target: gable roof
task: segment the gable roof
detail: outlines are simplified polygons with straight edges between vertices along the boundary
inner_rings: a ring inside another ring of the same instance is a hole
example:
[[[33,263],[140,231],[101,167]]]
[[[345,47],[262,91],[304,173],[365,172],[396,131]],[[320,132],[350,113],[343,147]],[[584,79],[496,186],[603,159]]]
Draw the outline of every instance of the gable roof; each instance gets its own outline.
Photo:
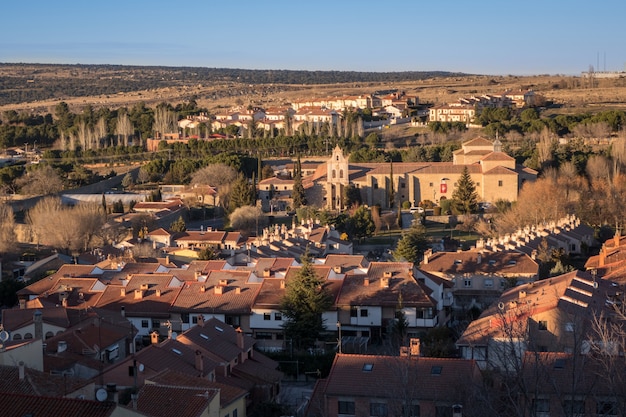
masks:
[[[111,416],[117,405],[112,402],[100,402],[76,399],[47,397],[21,394],[11,394],[5,393],[0,396],[0,407],[3,417],[22,417],[26,416],[43,417],[106,417]]]
[[[169,417],[173,416],[182,417],[197,417],[202,415],[207,409],[211,401],[215,398],[219,391],[202,387],[179,387],[165,386],[153,384],[146,384],[139,390],[137,404],[137,410],[153,417]]]

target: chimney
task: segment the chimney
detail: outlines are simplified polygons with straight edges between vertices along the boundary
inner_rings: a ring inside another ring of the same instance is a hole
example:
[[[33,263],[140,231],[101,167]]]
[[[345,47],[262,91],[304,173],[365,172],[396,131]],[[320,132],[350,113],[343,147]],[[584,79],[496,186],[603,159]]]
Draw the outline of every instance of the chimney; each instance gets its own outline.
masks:
[[[19,308],[22,309],[26,309],[26,300],[22,298],[20,298],[19,301]]]
[[[120,290],[120,293],[121,297],[125,297],[126,293],[125,287],[124,289],[123,286]]]
[[[391,278],[392,276],[392,272],[390,271],[384,271],[383,277],[386,278]]]
[[[599,266],[601,267],[605,266],[606,258],[606,248],[603,244],[599,254]]]
[[[478,253],[477,256],[476,264],[478,265],[481,264],[482,260],[482,253]]]
[[[219,281],[219,285],[222,286],[227,286],[228,284],[228,280],[226,279],[220,279]]]
[[[239,294],[241,293],[241,289],[240,287],[236,287],[235,290],[235,294]]]
[[[285,281],[286,280],[282,279],[280,281],[280,289],[285,289]]]
[[[383,288],[388,288],[389,286],[389,278],[381,278],[380,281],[380,286]]]
[[[338,274],[341,274],[342,272],[342,267],[340,266],[334,266],[333,269],[334,272]]]
[[[151,340],[151,344],[157,344],[159,341],[159,336],[158,332],[154,331],[151,333],[150,334]]]
[[[19,364],[19,380],[22,381],[24,380],[25,376],[25,365],[23,361],[20,361]]]
[[[62,301],[62,306],[63,308],[67,308],[68,304],[68,302],[67,298],[63,298]]]
[[[143,290],[147,290],[149,289],[149,285],[147,284],[141,284],[140,289]]]
[[[161,291],[162,290],[158,289],[155,291],[156,297],[160,297],[161,295]]]
[[[57,353],[61,353],[66,351],[67,349],[67,342],[65,341],[59,341],[57,345]]]
[[[200,372],[201,376],[203,373],[203,359],[202,354],[200,350],[196,350],[195,353],[195,366],[196,370]]]
[[[135,289],[134,292],[134,299],[142,299],[143,297],[143,291],[140,289]]]
[[[244,348],[244,335],[241,329],[239,327],[237,330],[236,328],[237,336],[237,345],[242,351]]]
[[[424,252],[423,258],[423,262],[424,264],[428,264],[429,258],[432,256],[433,252],[431,247]]]
[[[169,255],[166,255],[165,260],[166,265],[169,265],[170,263],[170,259]]]
[[[222,295],[224,287],[220,285],[216,285],[215,287],[214,285],[214,294],[217,295]]]
[[[620,246],[620,242],[621,234],[619,229],[617,229],[615,234],[614,237],[614,243],[615,247],[619,247]]]
[[[198,270],[197,269],[194,273],[195,280],[198,281],[199,281],[201,276],[201,272]]]
[[[269,268],[265,268],[263,271],[263,277],[266,278],[270,277],[271,275],[271,270]]]
[[[43,319],[42,314],[40,310],[36,310],[33,315],[33,319],[35,331],[35,338],[38,339],[42,339],[43,341]]]
[[[369,279],[370,278],[366,277],[363,280],[363,285],[365,286],[369,286]]]
[[[522,299],[526,297],[527,293],[525,290],[520,290],[519,293],[519,299]]]
[[[125,317],[125,306],[121,306],[121,316],[124,317]]]
[[[410,341],[410,355],[412,356],[416,356],[416,357],[421,355],[421,347],[420,349],[421,343],[420,338],[411,338]]]

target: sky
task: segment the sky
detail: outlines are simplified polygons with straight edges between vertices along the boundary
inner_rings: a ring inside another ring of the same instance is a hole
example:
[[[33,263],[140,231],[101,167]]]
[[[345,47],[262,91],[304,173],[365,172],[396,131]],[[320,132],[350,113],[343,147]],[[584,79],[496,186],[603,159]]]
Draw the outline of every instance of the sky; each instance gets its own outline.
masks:
[[[593,65],[596,70],[624,71],[626,59],[626,1],[622,0],[517,0],[396,0],[386,1],[356,0],[275,0],[258,1],[190,0],[179,2],[156,0],[111,0],[105,1],[75,0],[31,0],[23,2],[7,0],[2,6],[0,30],[0,63],[96,64],[290,70],[322,70],[380,72],[413,71],[444,71],[494,75],[579,74]]]

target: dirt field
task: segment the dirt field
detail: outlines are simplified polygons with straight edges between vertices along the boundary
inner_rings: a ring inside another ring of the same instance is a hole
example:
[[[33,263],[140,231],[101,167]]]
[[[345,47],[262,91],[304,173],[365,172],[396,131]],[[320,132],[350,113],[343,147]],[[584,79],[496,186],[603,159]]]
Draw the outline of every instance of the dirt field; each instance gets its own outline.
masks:
[[[296,85],[292,84],[250,85],[240,83],[209,81],[203,84],[189,85],[180,80],[172,80],[168,87],[121,93],[82,97],[65,96],[52,100],[15,103],[0,106],[0,112],[10,110],[44,113],[54,113],[54,107],[61,101],[67,102],[73,112],[80,112],[83,107],[89,104],[96,108],[103,107],[116,108],[144,102],[150,107],[162,102],[177,104],[194,97],[199,105],[213,112],[220,108],[228,108],[235,105],[258,105],[267,107],[287,103],[296,100],[314,97],[333,97],[349,95],[370,94],[376,91],[389,90],[400,90],[412,95],[417,95],[422,103],[442,103],[453,102],[462,97],[503,92],[508,89],[532,89],[541,94],[548,100],[561,105],[560,112],[594,111],[614,108],[623,109],[626,102],[626,79],[595,80],[594,88],[590,88],[588,80],[578,77],[554,75],[525,77],[509,76],[475,76],[434,78],[412,82],[384,83],[352,83],[321,85]],[[0,77],[22,77],[36,89],[39,81],[50,83],[69,75],[53,66],[25,74],[21,67],[2,67]],[[134,69],[124,69],[123,74],[112,69],[105,77],[102,73],[94,74],[86,70],[69,74],[90,83],[113,83],[116,77],[132,78]],[[135,69],[145,75],[146,70]]]

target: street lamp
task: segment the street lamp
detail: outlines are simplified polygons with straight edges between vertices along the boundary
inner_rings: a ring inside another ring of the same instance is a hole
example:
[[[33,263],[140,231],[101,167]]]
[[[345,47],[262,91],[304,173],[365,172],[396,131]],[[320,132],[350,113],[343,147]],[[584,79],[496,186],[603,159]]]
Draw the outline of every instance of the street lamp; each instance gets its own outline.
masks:
[[[337,325],[338,331],[338,353],[342,353],[342,343],[341,328],[341,324],[338,320],[336,324]]]

